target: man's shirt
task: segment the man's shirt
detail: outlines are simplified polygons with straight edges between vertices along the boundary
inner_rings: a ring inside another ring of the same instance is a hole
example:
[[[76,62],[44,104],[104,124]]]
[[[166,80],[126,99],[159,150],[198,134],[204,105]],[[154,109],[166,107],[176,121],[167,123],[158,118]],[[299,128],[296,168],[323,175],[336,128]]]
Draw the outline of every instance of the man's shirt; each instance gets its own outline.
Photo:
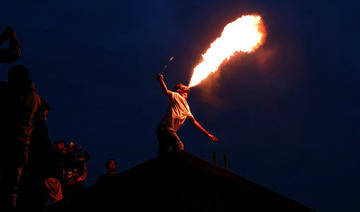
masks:
[[[163,125],[169,129],[177,131],[182,125],[188,117],[193,117],[192,112],[191,114],[190,108],[185,98],[180,95],[179,93],[175,92],[171,92],[171,93],[168,98],[169,102],[169,106],[167,112],[165,116],[161,121],[161,125]]]

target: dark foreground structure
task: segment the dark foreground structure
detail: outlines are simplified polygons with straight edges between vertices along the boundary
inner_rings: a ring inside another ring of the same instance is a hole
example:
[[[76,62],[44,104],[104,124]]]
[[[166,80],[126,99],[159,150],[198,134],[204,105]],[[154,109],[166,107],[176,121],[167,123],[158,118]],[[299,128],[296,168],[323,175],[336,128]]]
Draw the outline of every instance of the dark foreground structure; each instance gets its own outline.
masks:
[[[49,208],[49,212],[72,211],[150,211],[173,212],[204,212],[275,211],[298,212],[315,211],[292,200],[249,181],[211,163],[210,163],[185,152],[176,153],[172,152],[160,158],[156,158],[135,167],[121,174],[105,184],[99,185],[95,185],[83,191],[81,195],[69,202],[62,202],[54,206]]]

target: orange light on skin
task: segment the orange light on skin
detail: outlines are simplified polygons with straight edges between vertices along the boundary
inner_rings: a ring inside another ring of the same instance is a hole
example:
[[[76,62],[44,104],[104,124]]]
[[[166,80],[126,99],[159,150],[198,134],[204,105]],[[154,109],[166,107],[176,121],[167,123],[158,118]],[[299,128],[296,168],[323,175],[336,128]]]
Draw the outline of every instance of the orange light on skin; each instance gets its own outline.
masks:
[[[193,87],[199,84],[203,80],[211,73],[216,72],[221,64],[228,60],[236,53],[241,52],[248,53],[252,52],[258,48],[264,42],[265,34],[264,26],[260,16],[256,15],[245,15],[230,23],[225,26],[221,36],[214,41],[202,56],[202,61],[194,68],[192,77],[189,84],[189,87]]]

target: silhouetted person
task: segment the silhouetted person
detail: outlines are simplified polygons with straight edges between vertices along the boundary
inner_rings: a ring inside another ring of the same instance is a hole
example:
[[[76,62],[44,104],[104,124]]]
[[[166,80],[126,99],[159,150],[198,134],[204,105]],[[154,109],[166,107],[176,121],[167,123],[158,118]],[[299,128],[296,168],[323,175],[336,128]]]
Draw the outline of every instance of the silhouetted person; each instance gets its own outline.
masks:
[[[66,158],[66,154],[65,141],[63,140],[58,140],[53,143],[53,162],[54,162],[51,167],[52,169],[52,177],[56,178],[57,179],[62,183],[63,183],[63,175]]]
[[[20,57],[21,53],[21,47],[20,43],[17,38],[16,35],[15,31],[10,27],[7,27],[3,33],[1,34],[0,35],[0,46],[7,40],[9,41],[9,45],[8,48],[0,48],[0,63],[9,63],[14,61]]]
[[[71,199],[84,189],[85,183],[86,178],[87,180],[88,172],[86,164],[86,158],[82,155],[78,155],[70,166],[65,165],[63,181],[63,192],[64,198],[69,199]]]
[[[50,157],[49,166],[47,172],[47,177],[45,180],[45,184],[49,200],[53,203],[55,203],[63,199],[63,188],[62,190],[63,177],[64,167],[66,155],[65,141],[63,140],[58,140],[53,143],[52,148],[52,154]]]
[[[29,159],[27,164],[24,168],[22,180],[20,184],[20,188],[18,205],[23,211],[27,210],[36,211],[45,211],[48,199],[48,195],[45,183],[45,180],[52,175],[52,166],[54,162],[53,158],[52,145],[48,135],[48,129],[46,123],[48,113],[50,110],[50,106],[45,100],[41,98],[41,106],[37,112],[34,118],[34,128],[31,136],[29,148]]]
[[[84,187],[88,174],[86,163],[90,156],[87,152],[81,152],[82,148],[78,145],[71,141],[67,147],[64,141],[56,141],[54,144],[55,153],[57,159],[57,163],[58,169],[61,169],[61,176],[56,177],[60,180],[62,187],[62,192],[65,199],[70,199],[81,191]]]
[[[16,207],[16,203],[20,180],[23,168],[28,159],[28,149],[33,128],[33,122],[35,114],[40,104],[40,97],[36,94],[33,82],[29,80],[29,72],[23,65],[18,65],[11,68],[8,73],[8,87],[2,103],[1,120],[3,128],[1,133],[3,169],[2,171],[1,190],[4,196],[1,199],[6,206],[7,207],[12,208]]]
[[[117,177],[116,170],[117,165],[114,159],[110,159],[105,162],[105,167],[107,171],[108,172],[104,175],[100,176],[98,180],[98,184],[102,184],[111,181],[116,175]]]
[[[203,128],[195,119],[190,110],[190,108],[186,100],[190,91],[190,88],[180,83],[176,85],[172,91],[168,90],[163,78],[163,74],[157,74],[157,80],[159,81],[162,92],[168,97],[169,104],[167,113],[161,122],[157,129],[157,135],[159,143],[158,150],[158,155],[160,156],[164,153],[169,152],[171,146],[176,151],[184,150],[184,146],[177,134],[177,131],[182,125],[188,119],[193,125],[196,128],[205,135],[213,142],[217,142],[219,140]]]

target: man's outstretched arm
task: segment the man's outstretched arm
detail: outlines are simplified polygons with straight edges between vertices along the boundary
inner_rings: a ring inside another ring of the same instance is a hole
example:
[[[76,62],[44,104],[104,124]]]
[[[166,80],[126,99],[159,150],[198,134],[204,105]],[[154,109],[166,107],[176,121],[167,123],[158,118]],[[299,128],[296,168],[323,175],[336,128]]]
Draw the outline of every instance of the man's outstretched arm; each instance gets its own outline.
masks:
[[[197,122],[195,118],[192,116],[188,118],[189,120],[195,128],[196,128],[200,131],[206,136],[213,142],[217,142],[219,140],[216,137],[211,134],[201,126],[199,122]]]
[[[169,97],[171,95],[171,91],[168,90],[166,85],[164,81],[164,78],[162,74],[157,74],[157,80],[159,81],[161,89],[164,94]]]
[[[6,49],[4,49],[0,48],[0,63],[9,63],[14,61],[20,57],[21,53],[21,47],[20,43],[16,37],[16,34],[11,27],[8,27],[0,36],[0,46],[5,40],[9,40],[9,47]]]

